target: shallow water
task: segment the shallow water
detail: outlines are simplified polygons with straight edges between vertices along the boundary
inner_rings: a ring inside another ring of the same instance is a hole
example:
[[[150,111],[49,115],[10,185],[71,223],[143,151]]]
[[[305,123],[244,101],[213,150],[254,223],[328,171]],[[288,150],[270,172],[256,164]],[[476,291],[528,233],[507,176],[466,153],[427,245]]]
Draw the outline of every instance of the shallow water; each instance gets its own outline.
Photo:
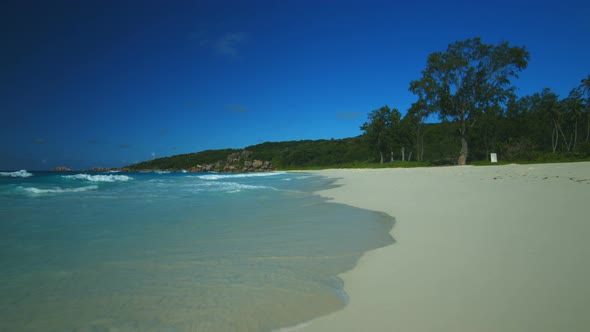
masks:
[[[348,301],[338,274],[351,269],[363,252],[394,242],[389,234],[393,220],[384,214],[331,203],[311,192],[333,185],[329,180],[309,174],[273,173],[246,174],[134,173],[106,173],[92,174],[28,172],[21,173],[3,172],[0,179],[0,331],[268,331],[297,324],[341,308]]]

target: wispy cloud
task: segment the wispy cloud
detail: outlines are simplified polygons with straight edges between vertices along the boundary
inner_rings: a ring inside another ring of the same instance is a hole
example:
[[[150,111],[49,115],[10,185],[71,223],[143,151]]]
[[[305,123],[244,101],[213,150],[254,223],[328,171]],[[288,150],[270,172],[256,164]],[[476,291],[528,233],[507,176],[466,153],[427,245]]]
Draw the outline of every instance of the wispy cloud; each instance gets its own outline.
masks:
[[[152,159],[156,157],[156,153],[155,152],[151,152],[151,155]]]
[[[101,144],[110,144],[107,142],[96,139],[91,139],[86,142],[89,144],[94,144],[92,145]]]
[[[360,112],[339,112],[335,114],[338,119],[349,119],[358,118],[362,116],[362,113]]]
[[[248,112],[248,110],[245,106],[238,104],[227,104],[229,105],[225,105],[224,108],[225,110],[237,113],[244,113]]]
[[[243,32],[228,32],[223,35],[219,38],[213,43],[213,51],[218,54],[234,59],[240,58],[240,47],[245,44],[248,38],[247,34]]]

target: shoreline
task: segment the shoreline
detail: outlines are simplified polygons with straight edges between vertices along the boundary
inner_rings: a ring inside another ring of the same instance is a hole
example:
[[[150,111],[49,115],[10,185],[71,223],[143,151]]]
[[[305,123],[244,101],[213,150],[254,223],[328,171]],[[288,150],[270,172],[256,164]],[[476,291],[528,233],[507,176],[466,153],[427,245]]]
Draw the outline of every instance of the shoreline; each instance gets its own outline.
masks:
[[[379,169],[341,169],[314,171],[312,173],[335,179],[338,187],[316,192],[334,202],[386,213],[397,220],[390,233],[397,243],[365,253],[353,269],[341,275],[351,301],[341,311],[309,321],[296,331],[524,331],[582,330],[590,326],[587,309],[590,304],[590,264],[585,263],[590,255],[590,226],[587,207],[590,197],[590,162],[579,163],[419,168]]]

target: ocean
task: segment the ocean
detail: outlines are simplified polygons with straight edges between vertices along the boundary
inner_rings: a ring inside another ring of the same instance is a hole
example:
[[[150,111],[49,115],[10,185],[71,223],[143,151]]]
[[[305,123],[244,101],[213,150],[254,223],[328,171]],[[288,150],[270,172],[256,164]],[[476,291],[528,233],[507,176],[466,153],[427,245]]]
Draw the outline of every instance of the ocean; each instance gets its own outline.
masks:
[[[0,331],[275,331],[301,325],[316,317],[341,309],[349,301],[338,275],[352,268],[364,252],[394,243],[389,233],[393,219],[385,214],[329,202],[313,192],[334,186],[332,180],[309,173],[289,173],[283,172],[232,174],[165,172],[128,173],[83,173],[31,172],[23,170],[14,172],[0,172]]]

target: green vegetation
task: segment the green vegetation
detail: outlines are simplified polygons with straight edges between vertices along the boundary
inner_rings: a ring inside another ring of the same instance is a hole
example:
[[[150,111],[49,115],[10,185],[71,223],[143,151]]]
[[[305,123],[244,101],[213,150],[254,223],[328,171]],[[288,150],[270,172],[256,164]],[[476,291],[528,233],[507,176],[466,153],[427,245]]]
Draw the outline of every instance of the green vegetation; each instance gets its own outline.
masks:
[[[468,130],[474,126],[477,121],[482,122],[482,118],[493,116],[500,111],[513,94],[514,88],[510,86],[510,77],[518,77],[518,72],[526,68],[530,54],[523,48],[511,47],[505,42],[496,46],[483,44],[479,38],[476,38],[450,44],[445,52],[435,52],[428,57],[426,69],[422,73],[422,79],[410,82],[410,90],[419,97],[417,105],[424,108],[428,113],[437,114],[441,120],[455,123],[460,134],[461,148],[458,163],[465,164],[469,153],[468,142]],[[484,123],[492,119],[485,119]]]
[[[208,150],[196,153],[175,155],[175,156],[159,158],[124,167],[131,170],[155,169],[166,170],[176,170],[187,169],[197,165],[215,163],[220,160],[226,160],[227,156],[240,150],[228,149],[221,150]]]
[[[445,52],[431,53],[421,79],[410,82],[410,91],[417,95],[417,100],[403,115],[399,110],[385,106],[369,113],[367,121],[360,128],[365,132],[361,136],[342,139],[268,142],[244,148],[252,153],[247,159],[270,161],[276,169],[296,169],[433,166],[469,163],[476,165],[487,165],[490,152],[496,152],[501,163],[563,162],[590,160],[590,75],[582,80],[579,86],[573,88],[568,96],[562,99],[548,88],[529,96],[517,97],[510,80],[527,67],[529,54],[524,47],[512,47],[507,43],[492,45],[483,44],[478,37],[450,44]],[[148,169],[187,169],[195,166],[225,161],[230,154],[241,151],[239,149],[211,150],[156,159],[126,167],[133,170]],[[425,123],[426,119],[435,114],[441,123]]]

